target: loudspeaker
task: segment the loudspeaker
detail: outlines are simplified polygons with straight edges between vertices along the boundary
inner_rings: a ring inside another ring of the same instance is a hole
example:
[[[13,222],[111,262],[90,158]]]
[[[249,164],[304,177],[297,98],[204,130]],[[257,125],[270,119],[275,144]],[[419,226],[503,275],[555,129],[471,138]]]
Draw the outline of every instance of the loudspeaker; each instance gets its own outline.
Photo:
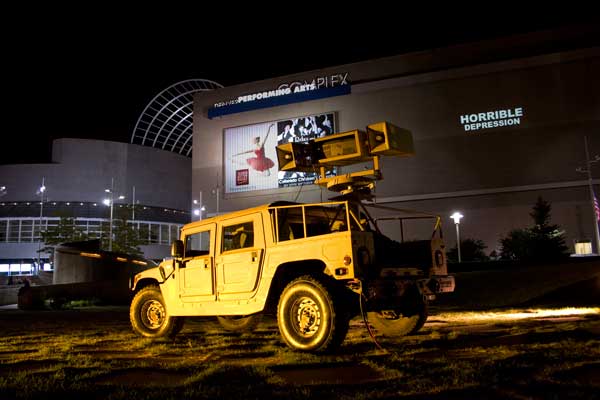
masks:
[[[400,156],[409,156],[414,155],[414,147],[412,134],[409,130],[397,127],[387,122],[382,122],[373,124],[367,126],[367,136],[371,155]]]
[[[313,145],[304,143],[289,142],[284,144],[278,145],[276,148],[279,170],[282,171],[290,171],[313,172],[317,168],[316,161],[313,161]]]
[[[369,160],[368,150],[365,131],[357,130],[330,135],[320,138],[314,139],[315,149],[315,153],[318,158],[318,162],[319,166],[325,166],[330,167],[348,165]]]

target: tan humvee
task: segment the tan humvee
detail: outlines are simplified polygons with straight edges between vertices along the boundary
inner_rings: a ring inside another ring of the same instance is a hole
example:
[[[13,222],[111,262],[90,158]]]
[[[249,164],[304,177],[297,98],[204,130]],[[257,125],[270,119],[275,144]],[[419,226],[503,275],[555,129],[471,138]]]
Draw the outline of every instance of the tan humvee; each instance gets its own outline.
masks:
[[[336,201],[313,204],[279,202],[190,223],[182,228],[181,239],[172,244],[172,259],[164,261],[156,268],[136,274],[131,285],[135,295],[131,304],[130,317],[134,331],[145,337],[173,336],[180,331],[185,316],[216,316],[226,330],[252,331],[262,313],[276,313],[280,332],[285,342],[293,349],[305,351],[325,351],[338,345],[345,339],[350,319],[361,314],[382,334],[410,334],[421,328],[427,317],[427,303],[438,293],[454,291],[454,278],[448,275],[439,217],[433,217],[432,235],[427,240],[399,243],[384,236],[361,202]]]

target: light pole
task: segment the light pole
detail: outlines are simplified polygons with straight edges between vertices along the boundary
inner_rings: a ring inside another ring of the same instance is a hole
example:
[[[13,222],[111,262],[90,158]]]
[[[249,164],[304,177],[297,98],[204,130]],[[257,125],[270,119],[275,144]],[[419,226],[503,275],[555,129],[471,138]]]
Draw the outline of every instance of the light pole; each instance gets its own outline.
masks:
[[[201,190],[199,193],[199,200],[195,199],[193,201],[194,206],[193,213],[194,215],[199,217],[198,220],[202,220],[203,217],[202,212],[206,210],[206,207],[202,204],[203,202],[203,194]]]
[[[111,178],[111,189],[105,189],[105,192],[110,194],[110,198],[103,200],[103,203],[110,206],[110,210],[109,231],[109,251],[112,251],[113,232],[113,215],[114,193],[114,178]],[[117,198],[121,200],[126,197],[121,195]]]
[[[135,201],[136,203],[135,196],[135,186],[133,186],[132,189],[132,222],[135,221]]]
[[[202,214],[206,209],[206,208],[203,204],[203,193],[201,190],[199,193],[199,199],[194,199],[193,202],[194,207],[193,209],[193,213],[194,215],[199,217],[198,220],[202,220],[203,216]]]
[[[219,200],[220,198],[220,189],[221,189],[219,185],[218,185],[210,192],[215,195],[216,195],[216,215],[218,215],[220,210]]]
[[[575,170],[582,173],[587,173],[591,207],[594,223],[594,231],[596,247],[596,254],[600,254],[600,241],[599,224],[598,215],[596,214],[595,201],[595,197],[592,178],[591,169],[592,164],[600,161],[600,156],[596,155],[593,160],[590,160],[588,144],[587,140],[587,136],[584,136],[584,141],[586,160],[586,168],[582,168],[580,167]]]
[[[42,184],[39,188],[37,192],[40,196],[41,197],[40,202],[40,210],[39,225],[39,229],[38,252],[38,259],[36,268],[38,269],[40,268],[41,258],[41,253],[42,231],[43,208],[44,198],[44,194],[46,189],[45,184],[45,177],[43,177],[42,180]]]
[[[461,258],[460,239],[460,234],[459,227],[460,221],[463,217],[463,215],[459,212],[454,212],[450,217],[453,219],[456,227],[456,232],[458,256],[458,262],[461,263]]]

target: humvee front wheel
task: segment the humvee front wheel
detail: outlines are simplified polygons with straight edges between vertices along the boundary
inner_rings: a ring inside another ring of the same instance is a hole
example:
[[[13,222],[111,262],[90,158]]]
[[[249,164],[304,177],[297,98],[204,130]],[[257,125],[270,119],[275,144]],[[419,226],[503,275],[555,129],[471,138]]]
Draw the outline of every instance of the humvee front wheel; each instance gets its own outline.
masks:
[[[147,286],[140,290],[133,298],[130,308],[130,320],[134,332],[141,336],[152,338],[165,337],[173,337],[183,328],[183,317],[172,317],[168,316],[162,294],[160,290],[157,286]]]
[[[304,351],[323,352],[337,347],[344,339],[348,330],[349,322],[342,310],[324,284],[311,276],[302,276],[289,283],[283,291],[279,301],[277,315],[278,324],[281,335],[286,344],[293,349]]]

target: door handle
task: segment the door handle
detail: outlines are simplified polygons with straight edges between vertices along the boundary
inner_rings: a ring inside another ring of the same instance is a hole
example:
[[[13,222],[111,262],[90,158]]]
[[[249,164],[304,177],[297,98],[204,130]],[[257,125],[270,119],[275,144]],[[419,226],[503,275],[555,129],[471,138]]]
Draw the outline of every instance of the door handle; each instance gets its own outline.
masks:
[[[251,254],[252,258],[252,262],[257,262],[258,258],[258,256],[257,252],[252,252]]]

